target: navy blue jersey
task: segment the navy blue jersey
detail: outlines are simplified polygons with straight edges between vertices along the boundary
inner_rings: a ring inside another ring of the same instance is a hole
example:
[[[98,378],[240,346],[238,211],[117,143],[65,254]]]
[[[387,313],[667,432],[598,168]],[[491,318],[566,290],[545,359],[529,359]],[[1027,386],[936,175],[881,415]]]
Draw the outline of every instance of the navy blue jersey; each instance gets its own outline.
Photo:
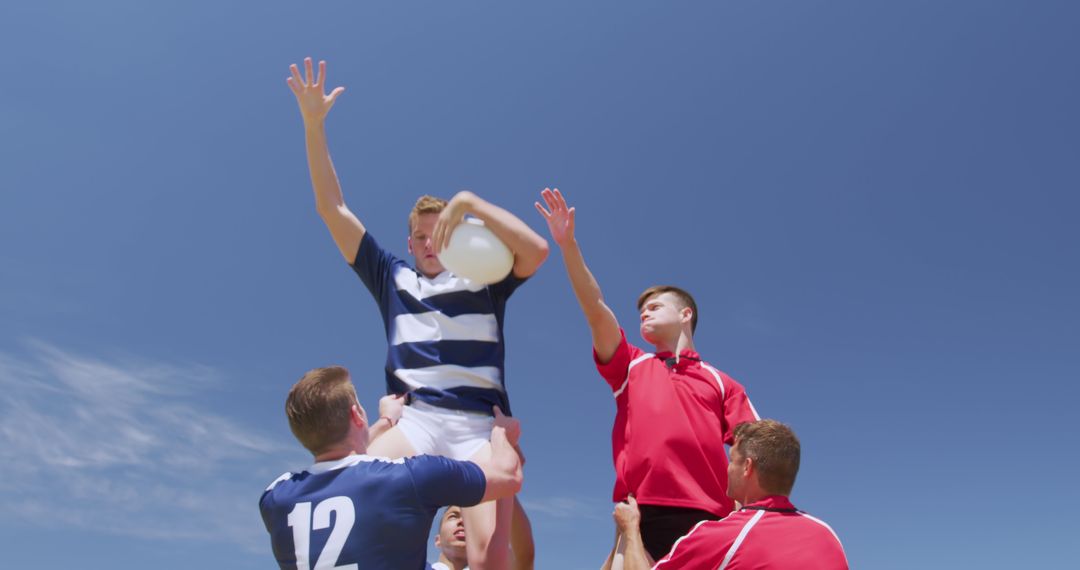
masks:
[[[313,570],[325,568],[376,570],[425,569],[428,538],[433,518],[439,508],[448,505],[472,506],[480,502],[485,491],[486,481],[481,469],[474,463],[427,455],[395,460],[353,454],[340,460],[321,462],[300,473],[286,473],[269,486],[260,499],[260,510],[271,539],[274,555],[282,570]]]
[[[447,271],[433,278],[426,277],[406,262],[381,248],[369,232],[365,232],[352,267],[377,301],[383,319],[388,342],[388,354],[385,368],[388,392],[396,394],[412,393],[415,398],[435,406],[490,414],[493,405],[499,405],[506,415],[511,413],[505,389],[503,324],[506,301],[515,289],[526,280],[510,274],[501,282],[487,286],[477,284]]]

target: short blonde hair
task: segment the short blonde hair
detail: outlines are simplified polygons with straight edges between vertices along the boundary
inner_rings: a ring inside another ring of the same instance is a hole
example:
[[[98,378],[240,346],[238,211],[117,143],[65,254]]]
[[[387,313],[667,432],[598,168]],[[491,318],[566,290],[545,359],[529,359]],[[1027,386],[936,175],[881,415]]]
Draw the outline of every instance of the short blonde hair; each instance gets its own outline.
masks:
[[[352,406],[358,405],[358,399],[347,369],[338,365],[308,371],[290,390],[285,407],[291,431],[305,448],[317,455],[345,439],[349,432]]]
[[[441,213],[446,206],[448,202],[443,199],[429,195],[423,195],[418,199],[410,212],[408,220],[409,228],[409,234],[411,235],[420,215],[432,213],[436,214]]]

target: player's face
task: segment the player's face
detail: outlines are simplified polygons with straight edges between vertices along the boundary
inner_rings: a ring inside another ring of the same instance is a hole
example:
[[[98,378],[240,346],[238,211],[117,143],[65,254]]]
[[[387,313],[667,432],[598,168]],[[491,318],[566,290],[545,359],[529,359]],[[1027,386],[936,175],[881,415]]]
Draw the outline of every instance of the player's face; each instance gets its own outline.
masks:
[[[731,498],[737,500],[741,500],[741,496],[744,485],[744,471],[746,459],[738,450],[734,445],[730,450],[730,459],[727,470],[728,482],[727,495]]]
[[[446,553],[449,559],[464,554],[466,546],[464,521],[460,507],[452,506],[447,509],[443,517],[438,534],[436,538],[436,546]]]
[[[435,253],[432,240],[432,236],[438,217],[436,213],[419,214],[417,221],[413,226],[408,241],[409,253],[414,256],[416,268],[424,275],[428,277],[434,277],[445,270]]]
[[[689,309],[684,312],[678,298],[672,293],[666,292],[651,297],[643,304],[640,313],[640,331],[642,338],[651,344],[658,345],[663,341],[678,336],[684,321],[688,322]]]

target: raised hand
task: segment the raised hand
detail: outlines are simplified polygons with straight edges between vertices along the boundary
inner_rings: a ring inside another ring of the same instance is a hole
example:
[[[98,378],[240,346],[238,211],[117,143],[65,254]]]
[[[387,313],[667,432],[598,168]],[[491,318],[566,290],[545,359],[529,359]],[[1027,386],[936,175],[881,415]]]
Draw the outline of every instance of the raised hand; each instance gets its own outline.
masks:
[[[553,190],[546,188],[540,193],[547,206],[547,210],[538,201],[533,204],[546,221],[553,240],[561,247],[573,242],[575,225],[575,209],[567,206],[565,199],[557,188]]]
[[[432,246],[437,255],[448,247],[454,230],[464,219],[465,214],[470,213],[472,206],[471,201],[474,195],[468,191],[460,191],[453,197],[439,214],[432,236]]]
[[[640,521],[640,513],[636,499],[633,495],[628,495],[627,500],[616,504],[613,514],[614,519],[617,527],[621,533],[625,534],[629,532],[638,532]]]
[[[292,76],[288,78],[287,82],[297,99],[305,124],[316,124],[323,121],[337,98],[346,88],[338,87],[332,90],[328,96],[325,92],[326,72],[326,61],[320,61],[318,77],[314,75],[312,67],[312,59],[308,56],[304,61],[306,77],[302,77],[296,64],[289,65]]]
[[[387,395],[380,398],[378,408],[380,418],[385,417],[390,421],[392,425],[396,425],[402,416],[405,403],[405,399],[404,395]]]

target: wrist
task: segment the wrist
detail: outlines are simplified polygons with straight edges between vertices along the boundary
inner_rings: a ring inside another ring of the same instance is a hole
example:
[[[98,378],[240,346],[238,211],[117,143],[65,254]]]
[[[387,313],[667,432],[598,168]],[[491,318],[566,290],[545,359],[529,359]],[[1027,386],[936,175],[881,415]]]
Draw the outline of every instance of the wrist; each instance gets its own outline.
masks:
[[[325,116],[321,117],[314,117],[306,115],[303,115],[303,121],[305,130],[309,132],[315,131],[316,132],[320,132],[324,130],[325,120]]]
[[[378,418],[376,423],[380,422],[384,420],[387,422],[390,427],[394,427],[396,424],[398,420],[395,420],[388,416],[382,415]]]

